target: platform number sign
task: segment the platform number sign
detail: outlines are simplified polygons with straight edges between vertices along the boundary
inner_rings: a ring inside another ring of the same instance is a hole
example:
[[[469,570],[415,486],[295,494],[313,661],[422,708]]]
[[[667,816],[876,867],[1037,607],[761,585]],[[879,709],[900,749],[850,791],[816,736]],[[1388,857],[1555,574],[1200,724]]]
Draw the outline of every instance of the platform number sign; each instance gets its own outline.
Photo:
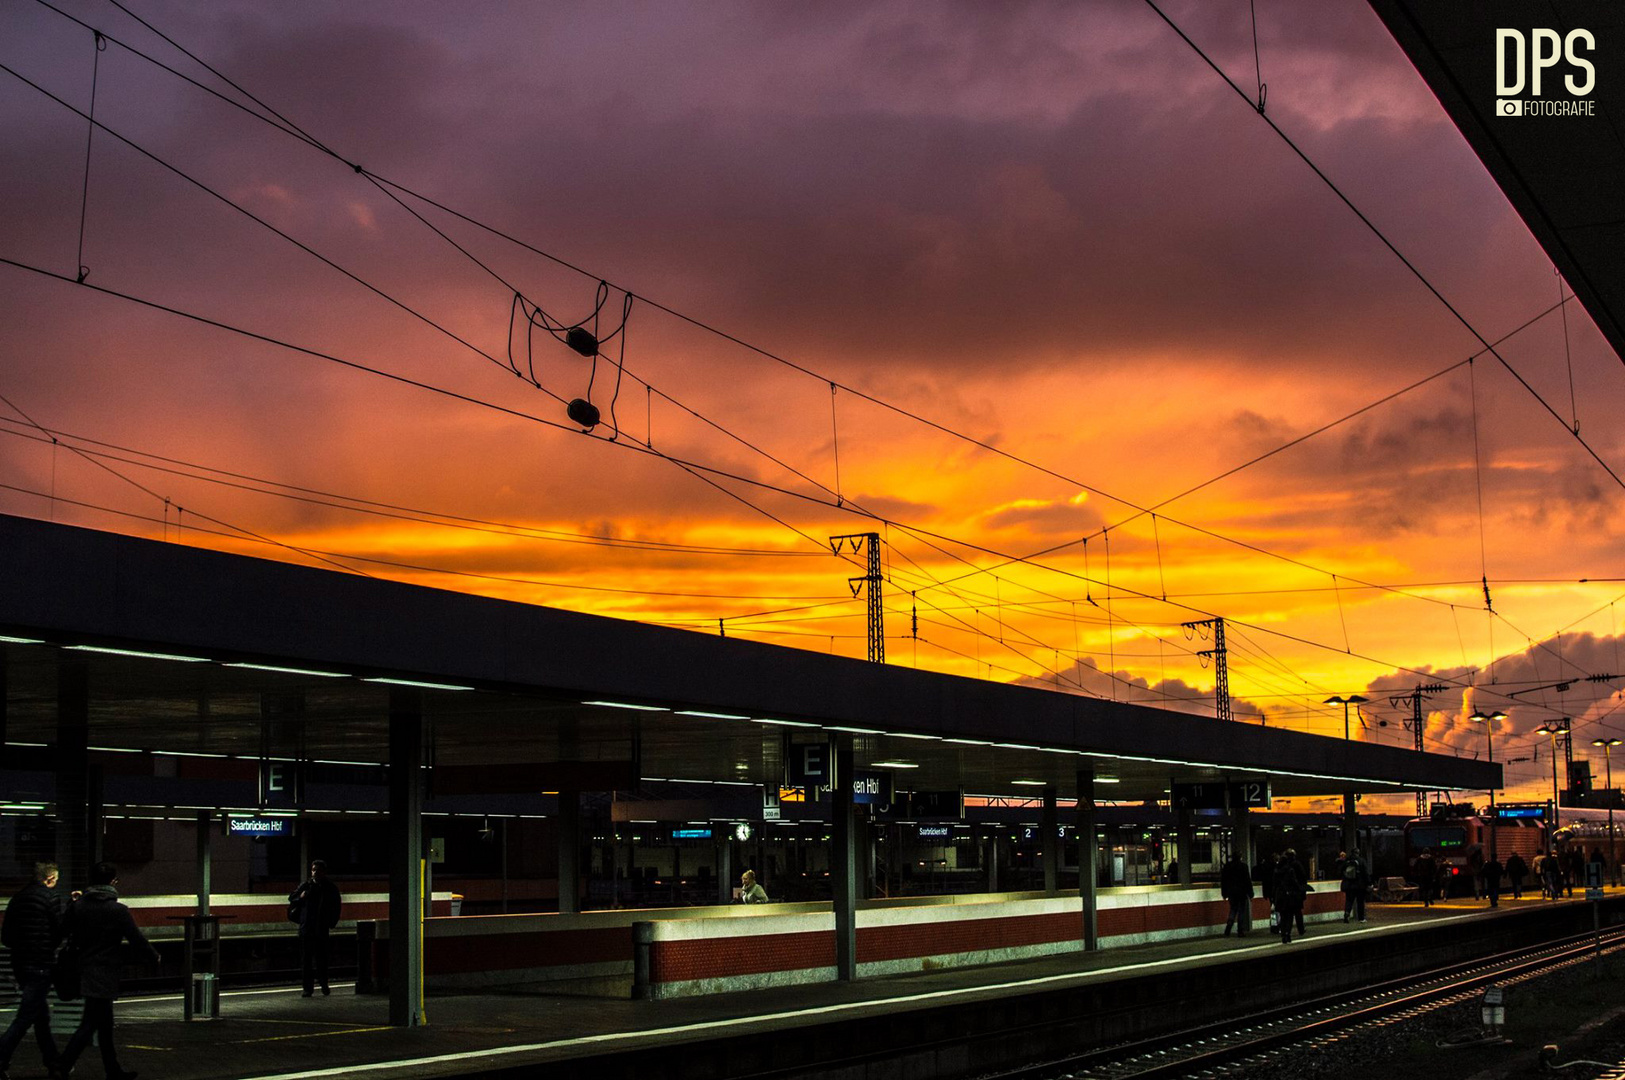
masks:
[[[1231,784],[1231,807],[1244,806],[1250,808],[1261,808],[1268,809],[1271,805],[1271,793],[1269,780],[1249,780]]]
[[[1603,863],[1594,861],[1586,863],[1586,900],[1601,900],[1603,896]]]
[[[786,754],[787,778],[789,786],[830,787],[833,779],[833,757],[831,745],[827,742],[789,743]]]
[[[1170,793],[1172,805],[1176,808],[1193,809],[1235,809],[1240,807],[1268,809],[1271,805],[1271,786],[1268,779],[1219,783],[1171,784]]]

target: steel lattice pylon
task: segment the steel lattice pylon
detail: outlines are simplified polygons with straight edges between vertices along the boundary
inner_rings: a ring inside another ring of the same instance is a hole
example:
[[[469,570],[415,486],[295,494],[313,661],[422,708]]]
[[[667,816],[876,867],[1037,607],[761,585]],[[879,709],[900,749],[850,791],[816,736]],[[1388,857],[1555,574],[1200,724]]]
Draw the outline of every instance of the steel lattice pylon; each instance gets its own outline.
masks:
[[[1215,677],[1215,698],[1216,716],[1219,720],[1228,721],[1233,719],[1228,680],[1227,652],[1225,638],[1224,621],[1221,616],[1208,620],[1202,620],[1184,623],[1183,627],[1191,630],[1212,627],[1214,648],[1200,651],[1196,655],[1213,660]]]
[[[868,661],[884,664],[884,629],[881,587],[880,535],[872,532],[829,537],[831,551],[839,556],[843,543],[848,545],[854,554],[867,550],[867,572],[864,576],[848,578],[848,583],[854,597],[862,590],[866,590]]]

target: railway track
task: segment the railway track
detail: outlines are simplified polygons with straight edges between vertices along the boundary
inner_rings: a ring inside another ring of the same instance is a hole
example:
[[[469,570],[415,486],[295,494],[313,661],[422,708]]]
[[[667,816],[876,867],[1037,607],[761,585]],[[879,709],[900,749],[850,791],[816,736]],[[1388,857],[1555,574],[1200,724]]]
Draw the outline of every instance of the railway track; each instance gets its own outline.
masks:
[[[1245,1020],[1211,1023],[1153,1038],[1115,1045],[1064,1058],[984,1075],[982,1080],[1165,1080],[1197,1074],[1207,1077],[1243,1074],[1249,1064],[1265,1064],[1288,1049],[1317,1046],[1344,1039],[1356,1030],[1393,1024],[1472,999],[1489,985],[1511,986],[1566,967],[1591,961],[1598,954],[1598,936],[1585,934],[1296,1003],[1249,1015]],[[1625,950],[1625,929],[1603,932],[1600,947],[1602,954]]]

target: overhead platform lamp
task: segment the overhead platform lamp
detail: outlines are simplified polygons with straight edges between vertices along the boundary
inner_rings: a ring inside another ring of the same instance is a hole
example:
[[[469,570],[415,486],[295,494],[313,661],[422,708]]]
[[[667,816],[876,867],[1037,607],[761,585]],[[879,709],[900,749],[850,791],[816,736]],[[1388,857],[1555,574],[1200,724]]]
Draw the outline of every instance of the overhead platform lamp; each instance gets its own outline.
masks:
[[[1552,768],[1553,788],[1551,832],[1553,840],[1560,823],[1560,812],[1557,767],[1557,736],[1562,735],[1567,737],[1571,730],[1567,718],[1551,724],[1544,724],[1535,730],[1535,734],[1549,736],[1552,747]]]
[[[1344,735],[1346,741],[1350,738],[1349,715],[1349,706],[1354,704],[1356,717],[1358,717],[1358,705],[1369,702],[1368,699],[1358,694],[1352,694],[1347,697],[1333,696],[1326,699],[1324,703],[1330,704],[1339,703],[1343,705],[1344,719]],[[1360,718],[1361,725],[1365,726],[1364,718]]]
[[[1614,886],[1618,886],[1620,882],[1617,852],[1617,844],[1614,829],[1613,815],[1615,795],[1611,779],[1611,748],[1622,743],[1620,738],[1594,739],[1592,745],[1604,748],[1606,777],[1605,782],[1608,793],[1607,822],[1609,841],[1609,863]]]
[[[1498,709],[1487,714],[1480,710],[1475,711],[1469,718],[1472,722],[1484,724],[1486,736],[1486,761],[1493,763],[1492,727],[1494,722],[1508,720],[1508,714]],[[1490,832],[1490,857],[1493,862],[1498,859],[1497,842],[1498,829],[1494,826],[1496,793],[1493,786],[1489,792],[1490,815],[1492,824]]]

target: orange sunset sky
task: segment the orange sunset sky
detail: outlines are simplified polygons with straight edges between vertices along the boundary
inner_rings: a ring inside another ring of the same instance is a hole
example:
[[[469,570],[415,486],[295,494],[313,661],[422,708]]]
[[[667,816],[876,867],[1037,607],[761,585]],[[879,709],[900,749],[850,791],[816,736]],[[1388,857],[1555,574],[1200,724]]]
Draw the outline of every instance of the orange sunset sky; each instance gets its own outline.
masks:
[[[130,0],[149,28],[106,0],[10,0],[0,23],[0,259],[0,326],[0,511],[678,627],[863,657],[865,605],[847,587],[862,560],[829,553],[830,535],[882,534],[887,662],[1208,712],[1214,677],[1182,622],[1224,616],[1237,719],[1342,736],[1340,694],[1371,698],[1355,737],[1411,745],[1390,697],[1432,678],[1427,748],[1482,754],[1475,707],[1510,712],[1493,737],[1513,797],[1550,793],[1550,752],[1536,725],[1572,716],[1576,758],[1625,730],[1621,675],[1622,489],[1576,440],[1573,429],[1617,472],[1625,462],[1625,371],[1426,87],[1364,2],[1257,3],[1258,69],[1246,0],[1170,1],[1164,10],[1244,88],[1268,83],[1268,114],[1540,394],[1556,420],[1463,326],[1144,3],[285,3]],[[597,367],[538,325],[528,349],[514,293],[563,326],[591,320],[604,279]],[[585,434],[564,413],[590,383],[604,422]],[[134,49],[299,132],[281,131],[134,53]]]

